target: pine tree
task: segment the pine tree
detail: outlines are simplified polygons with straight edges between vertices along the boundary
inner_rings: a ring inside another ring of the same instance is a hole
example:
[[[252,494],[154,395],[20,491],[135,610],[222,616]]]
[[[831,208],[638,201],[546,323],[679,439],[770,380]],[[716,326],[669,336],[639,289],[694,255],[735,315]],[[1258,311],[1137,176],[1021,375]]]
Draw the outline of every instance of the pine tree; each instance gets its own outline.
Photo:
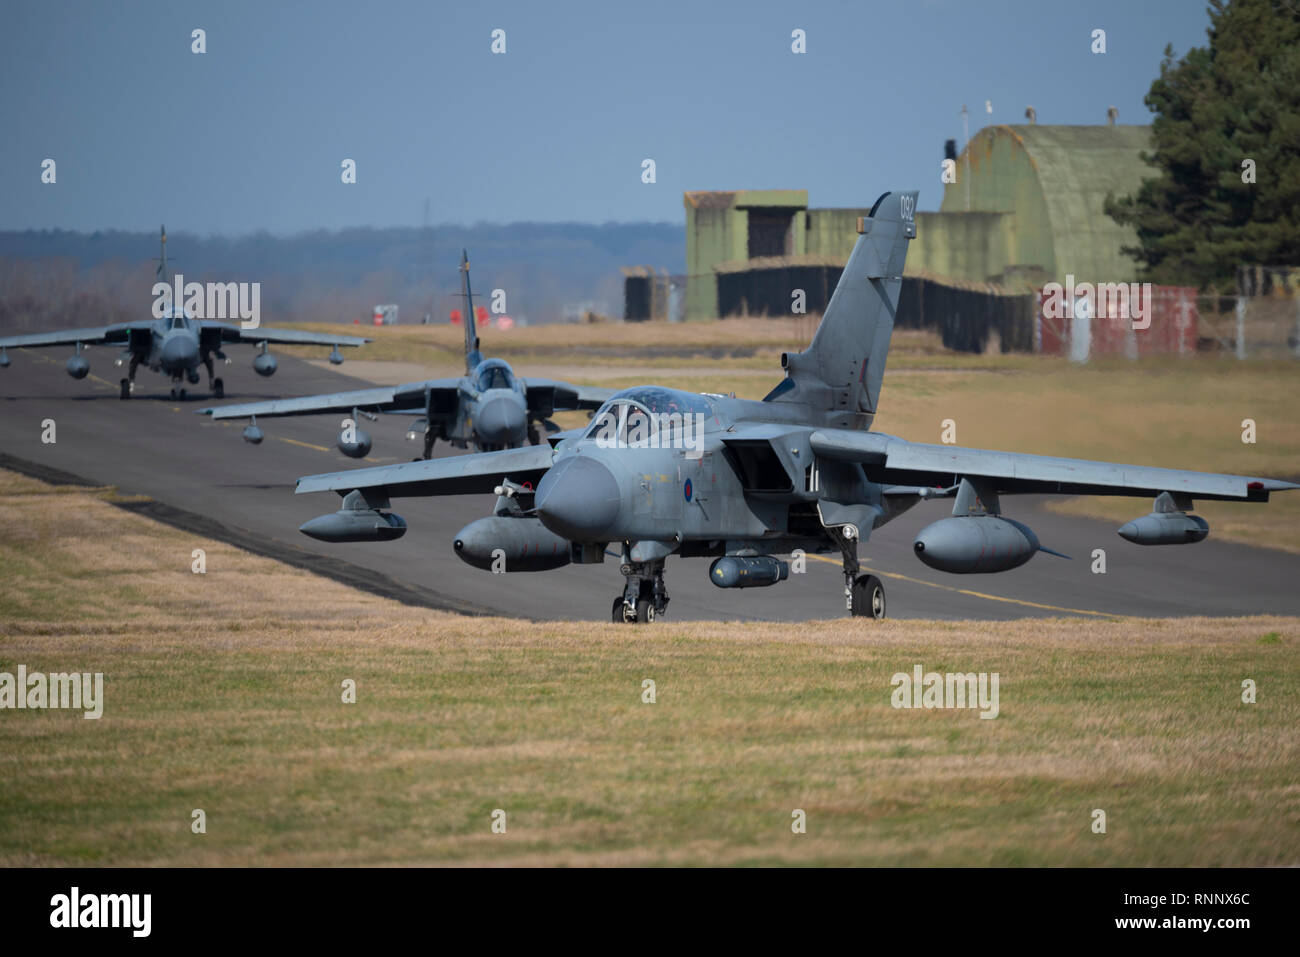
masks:
[[[1211,0],[1208,48],[1193,48],[1179,61],[1167,45],[1160,71],[1144,101],[1155,114],[1152,127],[1153,149],[1142,158],[1158,172],[1131,196],[1107,199],[1105,210],[1117,222],[1135,227],[1140,245],[1123,249],[1139,263],[1145,280],[1231,291],[1238,264],[1300,265],[1300,0]]]

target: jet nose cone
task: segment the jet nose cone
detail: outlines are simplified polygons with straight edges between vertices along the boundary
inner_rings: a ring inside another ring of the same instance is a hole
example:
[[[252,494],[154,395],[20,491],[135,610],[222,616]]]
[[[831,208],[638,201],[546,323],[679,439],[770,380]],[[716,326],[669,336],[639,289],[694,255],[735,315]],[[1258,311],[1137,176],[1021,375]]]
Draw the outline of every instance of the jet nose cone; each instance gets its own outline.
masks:
[[[186,369],[194,365],[198,358],[198,351],[196,342],[189,335],[175,335],[167,340],[164,344],[162,352],[162,364],[168,369]]]
[[[539,483],[535,499],[536,512],[545,528],[567,539],[581,541],[608,541],[611,536],[610,530],[620,511],[621,495],[617,480],[606,466],[588,456],[576,456],[563,460],[545,474]]]
[[[480,407],[475,423],[475,430],[482,443],[505,446],[522,444],[526,429],[526,417],[522,402],[503,396],[486,399]]]
[[[1121,537],[1130,542],[1137,542],[1140,536],[1138,527],[1134,520],[1126,523],[1118,529],[1118,533]]]

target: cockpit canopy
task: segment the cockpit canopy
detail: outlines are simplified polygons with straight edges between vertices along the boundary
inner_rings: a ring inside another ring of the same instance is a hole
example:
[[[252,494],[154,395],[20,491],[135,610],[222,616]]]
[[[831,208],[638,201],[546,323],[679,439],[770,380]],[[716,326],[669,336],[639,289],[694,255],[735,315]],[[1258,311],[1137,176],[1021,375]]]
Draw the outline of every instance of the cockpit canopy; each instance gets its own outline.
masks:
[[[706,397],[700,394],[653,386],[642,386],[623,390],[610,397],[595,414],[584,438],[608,439],[613,437],[634,444],[639,436],[649,440],[654,437],[679,437],[684,432],[700,432],[714,415],[713,406]],[[664,447],[659,443],[652,443],[656,447]]]
[[[181,306],[167,306],[161,317],[164,329],[169,330],[189,328],[193,317]]]
[[[478,365],[475,373],[477,389],[481,392],[493,389],[512,389],[514,385],[514,378],[509,365],[502,360],[496,359],[488,359]]]

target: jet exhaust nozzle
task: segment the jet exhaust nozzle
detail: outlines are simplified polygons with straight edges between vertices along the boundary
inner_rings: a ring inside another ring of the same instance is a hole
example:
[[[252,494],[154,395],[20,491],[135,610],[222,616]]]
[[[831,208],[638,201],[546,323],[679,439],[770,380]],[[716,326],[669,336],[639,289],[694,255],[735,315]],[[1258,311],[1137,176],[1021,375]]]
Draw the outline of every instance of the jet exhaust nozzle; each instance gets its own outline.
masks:
[[[789,577],[789,564],[772,556],[745,557],[741,556],[724,556],[714,561],[710,567],[709,578],[714,585],[721,588],[738,588],[770,586]]]
[[[477,520],[464,527],[456,536],[453,545],[456,555],[468,564],[486,570],[508,572],[526,572],[551,570],[570,564],[571,542],[549,531],[536,517],[514,517],[495,515]]]
[[[932,523],[919,533],[913,543],[914,554],[925,564],[938,570],[954,574],[993,573],[1010,570],[1028,562],[1041,547],[1034,532],[1028,527],[1013,520],[993,515],[949,517]]]

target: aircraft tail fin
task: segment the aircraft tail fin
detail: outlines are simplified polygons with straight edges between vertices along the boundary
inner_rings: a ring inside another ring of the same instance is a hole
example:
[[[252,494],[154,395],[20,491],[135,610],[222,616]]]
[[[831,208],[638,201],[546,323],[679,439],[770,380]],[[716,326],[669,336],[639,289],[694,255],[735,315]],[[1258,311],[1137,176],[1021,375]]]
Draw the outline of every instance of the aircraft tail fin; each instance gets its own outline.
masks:
[[[463,248],[460,269],[462,276],[462,295],[465,305],[463,321],[465,333],[465,355],[467,372],[472,372],[482,360],[476,326],[476,318],[470,283],[468,253]]]
[[[160,226],[160,256],[158,259],[159,265],[156,272],[163,282],[169,282],[170,278],[168,274],[166,252],[166,239],[165,224]]]
[[[859,219],[859,236],[812,341],[805,351],[781,357],[788,378],[768,398],[773,400],[804,402],[844,416],[843,426],[868,428],[875,414],[896,313],[908,244],[916,236],[915,215],[918,191],[884,193],[875,203],[869,216]]]

